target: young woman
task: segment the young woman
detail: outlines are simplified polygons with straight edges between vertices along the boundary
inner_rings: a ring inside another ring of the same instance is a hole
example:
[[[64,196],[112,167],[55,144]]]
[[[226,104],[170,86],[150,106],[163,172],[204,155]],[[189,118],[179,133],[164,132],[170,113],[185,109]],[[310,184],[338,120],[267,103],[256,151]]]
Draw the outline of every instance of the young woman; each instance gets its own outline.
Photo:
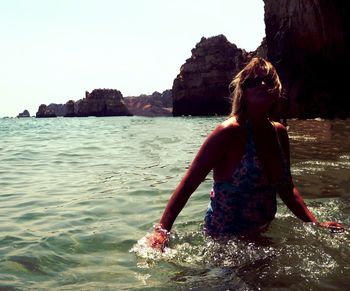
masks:
[[[245,234],[259,232],[266,229],[276,214],[276,194],[278,193],[285,204],[297,217],[306,222],[318,223],[316,219],[306,206],[300,194],[293,183],[290,170],[289,140],[286,129],[282,124],[270,121],[273,110],[277,108],[281,92],[281,84],[276,71],[272,64],[262,58],[253,58],[235,77],[230,85],[234,89],[232,113],[230,117],[216,128],[207,138],[201,147],[190,167],[170,199],[159,223],[152,234],[148,236],[148,241],[151,246],[162,248],[168,242],[168,235],[175,220],[191,195],[205,178],[212,169],[214,181],[210,196],[210,203],[205,218],[205,233],[215,238],[225,236]],[[342,226],[336,222],[322,222],[320,226],[342,230]]]

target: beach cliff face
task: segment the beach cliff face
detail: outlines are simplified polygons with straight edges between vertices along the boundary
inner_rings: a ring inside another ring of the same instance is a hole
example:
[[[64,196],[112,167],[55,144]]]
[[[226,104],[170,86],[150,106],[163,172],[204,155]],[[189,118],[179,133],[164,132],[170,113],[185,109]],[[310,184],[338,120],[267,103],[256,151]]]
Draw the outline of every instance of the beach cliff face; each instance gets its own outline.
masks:
[[[125,104],[132,114],[138,116],[146,116],[150,117],[161,116],[172,116],[172,94],[171,90],[165,90],[164,92],[160,93],[156,91],[150,95],[143,94],[139,96],[132,96],[124,97]]]
[[[222,115],[229,114],[231,107],[228,86],[234,74],[238,72],[247,59],[248,55],[245,51],[238,48],[227,40],[225,36],[221,35],[209,38],[202,38],[192,51],[192,56],[180,67],[180,72],[175,79],[172,86],[173,104],[173,116],[189,115],[200,116]]]
[[[268,59],[276,66],[289,99],[289,117],[307,118],[322,117],[329,118],[350,116],[350,107],[347,98],[348,93],[347,82],[349,59],[349,27],[348,22],[350,1],[342,0],[335,1],[321,0],[283,0],[279,1],[269,0],[264,0],[265,6],[265,15],[267,54]]]

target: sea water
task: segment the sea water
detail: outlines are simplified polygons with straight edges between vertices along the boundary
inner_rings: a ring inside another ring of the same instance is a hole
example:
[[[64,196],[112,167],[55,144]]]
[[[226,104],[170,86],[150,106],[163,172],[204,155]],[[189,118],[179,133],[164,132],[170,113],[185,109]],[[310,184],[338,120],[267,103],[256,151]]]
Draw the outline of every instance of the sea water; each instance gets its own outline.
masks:
[[[333,233],[295,218],[279,199],[277,216],[266,232],[255,238],[233,238],[224,242],[216,242],[204,236],[202,230],[212,179],[210,174],[192,196],[174,224],[170,245],[163,254],[144,246],[144,236],[159,219],[168,200],[205,138],[224,118],[157,118],[125,117],[90,118],[19,119],[0,119],[0,290],[41,290],[45,289],[76,290],[167,290],[171,289],[264,290],[280,289],[307,290],[345,290],[350,284],[350,236],[349,232],[350,194],[350,120],[323,120],[289,121],[289,132],[291,147],[291,168],[295,183],[311,210],[320,221],[335,220],[344,223],[345,233]]]

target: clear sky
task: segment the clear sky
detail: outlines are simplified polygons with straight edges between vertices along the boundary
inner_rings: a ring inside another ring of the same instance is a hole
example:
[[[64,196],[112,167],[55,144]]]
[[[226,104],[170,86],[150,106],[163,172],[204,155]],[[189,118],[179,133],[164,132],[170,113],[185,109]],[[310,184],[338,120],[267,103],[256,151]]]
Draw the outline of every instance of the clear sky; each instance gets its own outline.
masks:
[[[27,108],[32,116],[36,114],[39,104],[64,103],[70,99],[77,100],[83,98],[86,90],[90,92],[96,88],[110,88],[120,90],[124,96],[147,94],[171,88],[174,79],[185,60],[191,56],[191,50],[201,38],[224,34],[229,41],[248,51],[256,50],[265,34],[263,0],[65,0],[0,0],[0,116],[15,116]]]

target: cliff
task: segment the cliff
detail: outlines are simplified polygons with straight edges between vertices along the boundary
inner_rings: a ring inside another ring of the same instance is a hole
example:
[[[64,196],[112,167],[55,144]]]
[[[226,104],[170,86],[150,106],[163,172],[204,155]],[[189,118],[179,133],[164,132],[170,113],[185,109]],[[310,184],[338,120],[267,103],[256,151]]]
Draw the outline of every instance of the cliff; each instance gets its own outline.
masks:
[[[172,86],[173,104],[173,116],[190,115],[205,116],[219,114],[217,115],[228,114],[231,108],[231,101],[229,97],[229,93],[228,86],[234,74],[236,74],[247,60],[248,54],[227,40],[225,36],[221,35],[213,37],[207,38],[202,38],[192,51],[192,56],[180,67],[180,72],[175,79]]]
[[[52,103],[48,105],[47,108],[55,113],[56,116],[65,116],[67,112],[66,106],[64,104],[60,104]]]
[[[43,104],[41,104],[38,109],[38,112],[36,114],[36,118],[48,118],[57,117],[53,109],[48,107],[47,105]]]
[[[266,36],[256,51],[248,53],[232,44],[222,35],[209,38],[203,38],[192,51],[192,55],[181,68],[180,72],[174,81],[172,89],[173,95],[173,115],[204,115],[227,114],[230,108],[230,100],[227,88],[232,78],[250,58],[256,55],[268,58],[276,67],[281,78],[285,93],[288,99],[283,106],[288,117],[310,118],[318,117],[329,118],[350,116],[350,103],[347,97],[347,69],[349,65],[349,27],[348,22],[350,1],[342,0],[333,1],[327,0],[283,0],[279,1],[265,0],[265,26]]]
[[[127,107],[133,115],[140,116],[146,116],[150,117],[161,116],[172,116],[172,94],[171,90],[166,90],[162,93],[156,92],[150,95],[130,96],[124,98],[125,103]]]
[[[326,0],[283,0],[279,1],[265,0],[265,16],[267,51],[268,58],[276,67],[280,75],[289,100],[289,116],[304,118],[322,117],[327,118],[350,116],[350,108],[348,99],[347,76],[347,71],[349,64],[349,27],[348,22],[350,2],[345,0],[330,1]]]
[[[76,116],[84,117],[87,116],[130,116],[132,115],[126,106],[122,95],[120,91],[112,89],[95,89],[90,93],[86,92],[84,99],[77,101],[77,107]]]

